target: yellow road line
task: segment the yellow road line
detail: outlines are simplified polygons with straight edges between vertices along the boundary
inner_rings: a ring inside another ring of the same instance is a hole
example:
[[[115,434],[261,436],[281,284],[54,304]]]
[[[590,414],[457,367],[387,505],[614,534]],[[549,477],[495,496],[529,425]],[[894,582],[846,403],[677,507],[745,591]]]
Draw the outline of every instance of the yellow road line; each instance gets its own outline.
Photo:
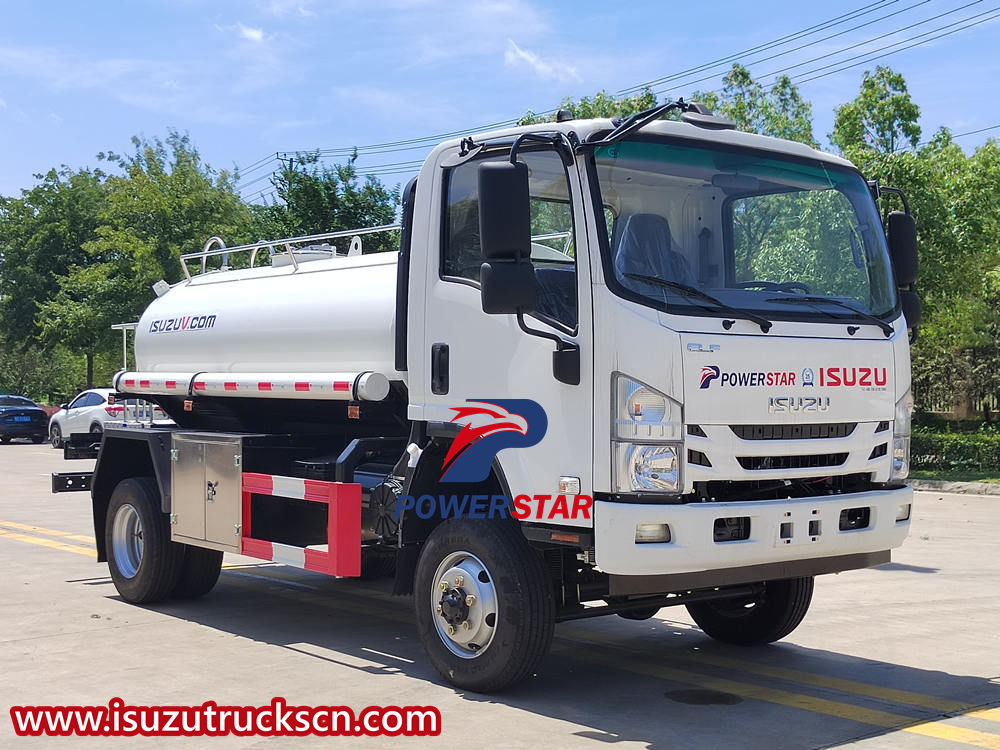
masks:
[[[74,534],[66,532],[33,525],[22,524],[16,522],[0,520],[0,527],[4,527],[12,529],[40,534],[79,541],[91,544],[96,543],[93,537]]]
[[[1000,750],[1000,735],[949,725],[938,719],[921,722],[912,717],[764,686],[700,674],[648,662],[620,658],[607,653],[596,653],[577,650],[573,655],[577,658],[610,667],[671,681],[734,694],[739,696],[885,728],[949,740],[992,750]]]
[[[966,715],[972,718],[994,721],[1000,722],[1000,708],[989,708],[968,712]]]
[[[83,555],[93,558],[96,557],[96,551],[92,549],[79,546],[41,537],[31,536],[0,529],[0,538],[7,538],[28,543]]]

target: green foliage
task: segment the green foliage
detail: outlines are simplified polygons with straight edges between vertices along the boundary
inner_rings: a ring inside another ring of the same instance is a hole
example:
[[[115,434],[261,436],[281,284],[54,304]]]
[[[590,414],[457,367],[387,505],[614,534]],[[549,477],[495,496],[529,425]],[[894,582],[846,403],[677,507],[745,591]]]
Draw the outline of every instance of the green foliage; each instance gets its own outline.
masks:
[[[562,101],[558,108],[569,111],[575,119],[612,118],[619,117],[624,118],[657,105],[657,98],[647,86],[637,94],[630,96],[616,97],[602,90],[592,97],[583,97],[577,101],[567,98]],[[554,121],[555,113],[544,115],[537,115],[529,110],[519,121],[520,126]]]
[[[874,74],[869,71],[865,72],[859,95],[853,101],[836,108],[834,130],[830,137],[831,141],[843,151],[858,148],[871,149],[883,154],[891,154],[907,144],[916,148],[922,130],[917,123],[920,115],[919,107],[912,101],[902,75],[885,66],[878,66]]]
[[[914,469],[925,470],[961,470],[986,472],[1000,470],[1000,433],[983,431],[973,433],[915,432],[911,438],[911,461]]]
[[[703,102],[716,113],[734,122],[740,130],[801,142],[816,147],[812,131],[812,116],[811,105],[801,97],[800,92],[788,76],[780,76],[769,90],[753,79],[748,70],[737,62],[724,77],[722,91],[696,92],[691,96],[691,100]]]
[[[32,344],[17,347],[8,345],[0,336],[0,393],[9,393],[26,396],[40,403],[57,404],[75,394],[85,382],[86,367],[84,358],[61,346],[48,349]]]
[[[389,189],[373,176],[361,180],[355,167],[356,153],[344,164],[331,168],[320,163],[318,153],[301,155],[290,161],[271,179],[281,202],[273,205],[252,207],[251,231],[254,239],[271,239],[288,236],[300,236],[380,225],[393,224],[400,201],[399,188]],[[363,238],[364,252],[398,249],[398,233],[380,233]],[[344,240],[342,250],[349,244]]]

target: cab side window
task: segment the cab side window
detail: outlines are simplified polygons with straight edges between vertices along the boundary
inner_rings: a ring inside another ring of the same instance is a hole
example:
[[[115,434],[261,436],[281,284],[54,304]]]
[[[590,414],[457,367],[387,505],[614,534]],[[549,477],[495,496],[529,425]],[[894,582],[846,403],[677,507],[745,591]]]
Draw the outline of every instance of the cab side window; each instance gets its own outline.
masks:
[[[535,269],[538,288],[534,315],[574,330],[578,317],[576,257],[574,239],[574,226],[567,172],[558,154],[550,150],[520,153],[519,158],[528,165],[532,232],[531,259]],[[478,285],[483,259],[479,236],[478,166],[484,161],[506,161],[506,154],[470,161],[449,170],[445,178],[445,207],[441,273],[443,280],[471,282]]]

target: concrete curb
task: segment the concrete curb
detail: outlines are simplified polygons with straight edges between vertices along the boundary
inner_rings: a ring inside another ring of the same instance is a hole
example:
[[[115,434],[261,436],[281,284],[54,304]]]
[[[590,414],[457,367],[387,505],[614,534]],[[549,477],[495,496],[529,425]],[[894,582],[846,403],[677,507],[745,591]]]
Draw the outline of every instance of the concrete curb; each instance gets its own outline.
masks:
[[[1000,496],[1000,483],[968,482],[960,482],[935,480],[913,479],[908,482],[917,491],[930,491],[965,494]]]

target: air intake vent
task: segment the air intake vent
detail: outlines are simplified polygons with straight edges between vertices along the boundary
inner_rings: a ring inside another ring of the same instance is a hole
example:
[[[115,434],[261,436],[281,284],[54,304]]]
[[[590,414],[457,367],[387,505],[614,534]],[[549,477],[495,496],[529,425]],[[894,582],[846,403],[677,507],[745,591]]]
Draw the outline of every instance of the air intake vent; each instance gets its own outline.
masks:
[[[689,424],[687,428],[687,433],[693,436],[705,438],[707,435],[704,431],[699,425],[695,424]]]
[[[872,449],[869,459],[870,460],[887,455],[887,443],[883,443],[876,446]]]
[[[692,464],[707,467],[711,467],[712,465],[706,454],[700,451],[689,449],[687,455],[689,464]]]
[[[737,457],[738,462],[744,469],[752,471],[762,471],[786,469],[798,469],[839,466],[845,463],[849,453],[843,453],[821,454],[815,455],[748,457]]]
[[[842,438],[851,435],[858,423],[823,423],[821,424],[790,424],[730,425],[731,430],[740,438],[744,440],[794,440],[809,439]]]

